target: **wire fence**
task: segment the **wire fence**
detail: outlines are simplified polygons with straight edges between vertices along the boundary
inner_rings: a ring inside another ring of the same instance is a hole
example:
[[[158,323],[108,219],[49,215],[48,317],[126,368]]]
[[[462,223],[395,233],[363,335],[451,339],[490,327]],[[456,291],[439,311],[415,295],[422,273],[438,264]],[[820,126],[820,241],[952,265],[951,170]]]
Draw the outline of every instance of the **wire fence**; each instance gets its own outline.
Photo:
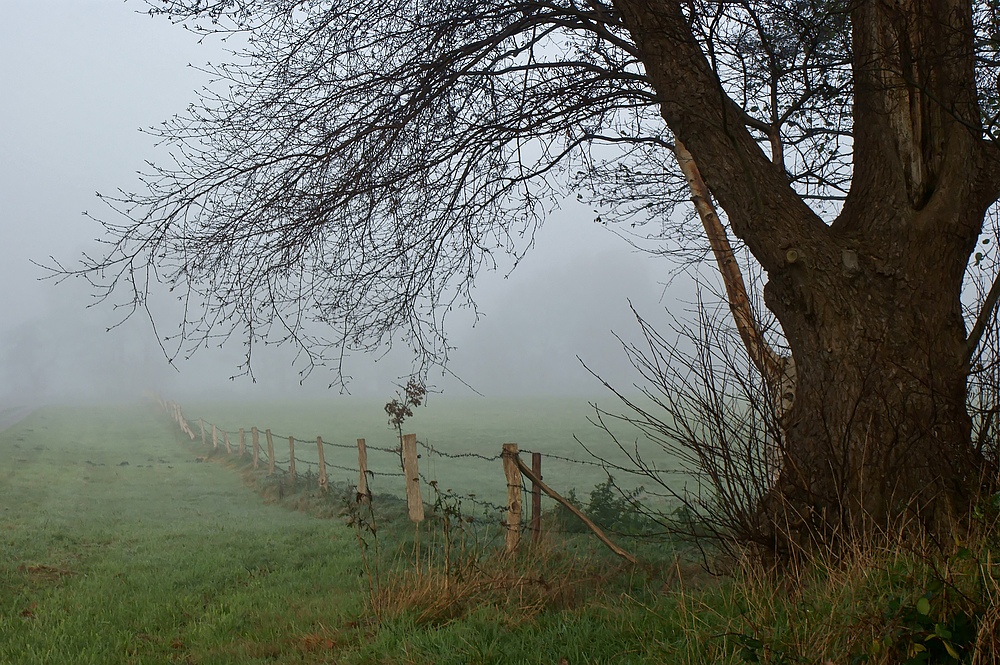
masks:
[[[475,451],[449,451],[420,440],[414,434],[400,435],[400,445],[394,447],[369,445],[364,437],[351,444],[323,438],[305,439],[257,427],[226,429],[203,419],[189,420],[178,403],[157,398],[157,402],[188,439],[241,458],[280,482],[326,494],[331,490],[331,477],[346,494],[354,493],[358,500],[372,500],[374,489],[381,495],[405,496],[410,520],[418,522],[425,518],[425,509],[434,510],[446,502],[449,506],[472,505],[475,513],[461,515],[463,520],[495,523],[506,532],[508,549],[515,549],[522,533],[528,531],[534,540],[541,535],[541,493],[545,494],[579,519],[615,550],[601,529],[579,510],[578,502],[568,500],[541,478],[544,460],[591,468],[597,467],[610,476],[611,470],[629,472],[627,468],[599,459],[577,459],[564,455],[517,448],[517,444],[505,444],[494,456]],[[433,474],[426,471],[447,460],[476,464],[474,472],[484,492],[458,492],[443,486]],[[656,473],[691,475],[684,469],[662,469]],[[530,519],[522,520],[522,506],[531,506]],[[521,454],[533,460],[529,468],[521,459]],[[505,500],[496,500],[505,493]]]

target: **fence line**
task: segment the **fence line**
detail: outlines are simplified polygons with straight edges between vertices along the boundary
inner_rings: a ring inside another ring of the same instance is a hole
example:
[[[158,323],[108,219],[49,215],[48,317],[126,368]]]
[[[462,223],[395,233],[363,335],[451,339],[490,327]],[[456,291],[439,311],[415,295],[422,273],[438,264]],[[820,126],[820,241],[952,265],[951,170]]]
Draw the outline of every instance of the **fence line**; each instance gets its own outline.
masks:
[[[267,462],[267,476],[274,476],[279,472],[294,484],[299,480],[302,467],[306,469],[307,482],[316,466],[317,487],[324,495],[329,489],[329,469],[356,473],[357,501],[370,501],[372,496],[369,480],[374,477],[403,478],[409,519],[417,524],[426,519],[421,484],[431,487],[441,498],[437,481],[427,479],[420,470],[418,448],[429,456],[450,459],[476,459],[492,463],[500,461],[507,489],[505,506],[484,501],[471,494],[448,494],[453,497],[503,516],[497,523],[503,527],[506,550],[513,553],[520,547],[522,530],[530,530],[532,543],[537,543],[542,535],[541,493],[547,494],[581,520],[614,553],[632,562],[634,558],[612,542],[603,531],[579,510],[542,480],[542,460],[546,458],[608,469],[608,463],[586,460],[578,460],[559,455],[519,449],[516,443],[503,443],[500,453],[492,456],[474,452],[450,453],[418,440],[415,434],[401,435],[399,448],[392,448],[367,445],[365,438],[358,438],[354,446],[326,441],[319,435],[315,440],[317,460],[297,456],[296,449],[307,450],[314,441],[276,434],[265,427],[266,452],[261,448],[258,426],[251,427],[251,461],[254,469],[258,469],[261,462]],[[239,436],[238,454],[241,458],[247,455],[246,432],[244,427],[232,433],[199,417],[200,437],[203,445],[208,446],[208,434],[210,430],[212,450],[218,452],[220,436],[227,454],[234,454],[229,435]],[[156,397],[157,402],[192,442],[197,438],[179,404]],[[402,472],[371,470],[368,460],[368,452],[388,453],[397,456]],[[328,462],[326,458],[327,449],[353,450],[357,453],[358,467]],[[288,441],[288,458],[278,459],[275,450],[275,438]],[[526,524],[522,519],[522,496],[530,494],[530,517]],[[520,453],[531,454],[530,469],[520,458]],[[688,473],[681,470],[663,470],[668,473]],[[525,477],[531,483],[530,491],[525,485]]]

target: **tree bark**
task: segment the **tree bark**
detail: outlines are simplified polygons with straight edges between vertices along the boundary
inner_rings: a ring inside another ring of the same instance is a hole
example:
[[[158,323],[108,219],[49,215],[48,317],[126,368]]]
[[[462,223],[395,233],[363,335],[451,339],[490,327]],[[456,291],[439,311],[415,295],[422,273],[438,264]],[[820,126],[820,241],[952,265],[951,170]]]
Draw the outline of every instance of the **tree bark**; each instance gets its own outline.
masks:
[[[784,360],[770,346],[764,338],[753,311],[744,280],[724,227],[712,202],[709,188],[702,177],[693,156],[679,139],[674,145],[674,152],[681,170],[685,177],[692,195],[692,201],[701,221],[725,286],[729,306],[734,322],[752,362],[770,384],[776,384],[783,371]]]
[[[905,247],[902,238],[892,261],[845,246],[841,254],[803,255],[788,269],[773,272],[765,291],[765,300],[781,322],[797,361],[797,389],[794,404],[786,420],[786,455],[780,480],[762,505],[762,518],[772,523],[764,531],[778,538],[780,547],[835,540],[879,530],[896,530],[903,520],[937,534],[947,533],[952,520],[966,513],[978,492],[982,464],[970,442],[971,423],[966,407],[965,331],[959,304],[960,278],[943,279],[962,252],[943,243]]]
[[[661,102],[661,113],[673,133],[690,151],[733,227],[768,274],[764,300],[780,321],[796,362],[796,398],[786,421],[785,457],[778,483],[760,504],[760,543],[786,554],[798,547],[828,547],[876,532],[915,526],[933,535],[944,535],[968,509],[980,490],[983,463],[970,442],[971,421],[966,408],[966,337],[960,299],[964,271],[998,184],[985,176],[997,172],[983,140],[976,97],[970,3],[953,0],[915,0],[856,2],[851,5],[855,90],[854,122],[855,174],[841,214],[830,225],[823,222],[776,171],[742,123],[737,105],[726,95],[690,29],[681,3],[664,0],[615,0]]]

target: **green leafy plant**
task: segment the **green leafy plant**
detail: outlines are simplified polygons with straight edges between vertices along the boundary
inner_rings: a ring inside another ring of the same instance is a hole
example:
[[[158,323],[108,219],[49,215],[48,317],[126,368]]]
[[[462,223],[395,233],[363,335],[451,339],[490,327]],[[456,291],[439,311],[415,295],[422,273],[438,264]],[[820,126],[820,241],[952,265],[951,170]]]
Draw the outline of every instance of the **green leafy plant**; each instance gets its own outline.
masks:
[[[621,533],[636,535],[649,531],[653,525],[651,520],[643,510],[640,500],[644,493],[644,488],[640,487],[632,490],[623,490],[615,482],[614,478],[609,475],[606,481],[594,487],[590,494],[590,498],[586,512],[591,519],[601,527]]]
[[[969,661],[976,638],[978,618],[975,612],[961,606],[954,597],[958,593],[944,581],[935,578],[928,584],[925,592],[915,600],[896,597],[888,603],[884,617],[889,628],[883,635],[874,639],[869,650],[870,656],[881,657],[890,654],[905,665],[962,663]]]
[[[427,393],[426,388],[412,377],[402,389],[403,393],[397,393],[397,397],[386,403],[384,409],[388,417],[388,424],[396,429],[399,443],[398,448],[401,468],[403,465],[403,456],[402,452],[403,442],[402,426],[407,419],[413,416],[413,408],[419,407],[423,402]]]

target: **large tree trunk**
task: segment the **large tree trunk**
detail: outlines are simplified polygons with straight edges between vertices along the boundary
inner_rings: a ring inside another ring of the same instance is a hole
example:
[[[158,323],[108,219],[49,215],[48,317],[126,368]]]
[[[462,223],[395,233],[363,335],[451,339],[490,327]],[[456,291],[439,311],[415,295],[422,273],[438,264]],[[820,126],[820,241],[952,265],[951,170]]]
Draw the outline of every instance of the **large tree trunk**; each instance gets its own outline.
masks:
[[[855,172],[851,192],[839,218],[808,247],[788,247],[784,262],[769,266],[765,299],[782,324],[798,364],[798,390],[787,428],[785,465],[778,484],[761,508],[779,542],[810,540],[830,543],[833,538],[915,526],[932,535],[947,534],[954,519],[967,513],[981,486],[983,466],[970,441],[971,421],[966,408],[967,353],[960,294],[967,261],[980,232],[987,201],[975,184],[983,161],[973,72],[971,10],[968,2],[907,0],[895,3],[859,2],[853,6],[852,23],[855,50]]]
[[[982,462],[970,443],[971,422],[966,407],[966,339],[959,297],[966,246],[956,239],[921,243],[901,236],[897,242],[890,238],[873,253],[869,244],[844,240],[830,243],[819,252],[791,251],[795,260],[770,273],[764,299],[780,320],[797,361],[798,381],[794,405],[786,421],[785,456],[781,476],[762,506],[763,531],[771,536],[780,551],[796,544],[830,543],[881,530],[918,527],[932,534],[946,534],[952,520],[967,512],[980,487]],[[930,226],[947,220],[921,220]]]
[[[998,195],[996,148],[983,142],[976,93],[971,4],[960,0],[873,0],[851,4],[854,68],[854,179],[840,216],[828,225],[809,209],[745,129],[742,111],[725,93],[691,31],[681,3],[664,0],[615,0],[662,102],[661,112],[671,130],[689,149],[734,229],[768,273],[765,300],[781,323],[796,362],[797,391],[786,425],[785,456],[779,482],[762,501],[759,516],[765,542],[783,553],[802,545],[835,546],[844,539],[912,526],[940,536],[968,509],[981,487],[983,464],[970,442],[970,419],[966,409],[967,353],[960,295],[963,276],[987,207]]]

